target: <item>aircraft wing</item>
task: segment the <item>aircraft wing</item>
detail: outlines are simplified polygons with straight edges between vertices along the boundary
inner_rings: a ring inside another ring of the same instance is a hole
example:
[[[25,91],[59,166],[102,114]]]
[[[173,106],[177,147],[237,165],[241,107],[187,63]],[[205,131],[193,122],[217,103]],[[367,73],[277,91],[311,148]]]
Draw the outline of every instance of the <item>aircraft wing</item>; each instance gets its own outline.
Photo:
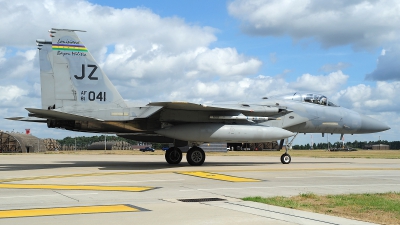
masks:
[[[152,106],[161,106],[164,108],[172,109],[185,110],[207,111],[216,111],[220,110],[223,111],[228,109],[219,107],[209,106],[201,104],[192,103],[188,102],[154,102],[147,105]]]
[[[266,113],[270,116],[280,114],[280,115],[285,114],[289,112],[286,108],[287,107],[267,106],[258,105],[240,104],[215,104],[211,105],[199,104],[187,102],[155,102],[147,104],[150,106],[160,106],[167,109],[181,110],[196,111],[224,111],[247,112],[261,112]]]

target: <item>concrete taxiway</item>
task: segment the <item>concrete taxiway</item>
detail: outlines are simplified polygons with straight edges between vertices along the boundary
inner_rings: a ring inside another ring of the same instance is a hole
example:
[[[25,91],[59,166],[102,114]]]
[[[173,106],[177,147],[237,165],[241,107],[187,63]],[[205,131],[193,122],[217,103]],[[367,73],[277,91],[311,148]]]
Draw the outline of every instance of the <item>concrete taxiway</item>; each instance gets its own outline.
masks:
[[[199,167],[189,166],[185,160],[179,165],[172,166],[167,164],[162,155],[111,155],[35,154],[26,155],[0,155],[0,224],[60,224],[146,224],[370,224],[364,222],[243,201],[239,198],[250,196],[288,196],[311,192],[316,194],[369,193],[395,191],[400,193],[400,159],[353,159],[293,158],[292,164],[286,165],[281,164],[276,157],[235,156],[208,156],[203,166]]]

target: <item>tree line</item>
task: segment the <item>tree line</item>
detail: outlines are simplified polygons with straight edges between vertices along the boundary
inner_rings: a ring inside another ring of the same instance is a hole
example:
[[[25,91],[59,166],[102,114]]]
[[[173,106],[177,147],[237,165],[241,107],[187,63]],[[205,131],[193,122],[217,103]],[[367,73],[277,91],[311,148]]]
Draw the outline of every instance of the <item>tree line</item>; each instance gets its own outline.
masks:
[[[367,146],[380,144],[389,145],[389,148],[393,150],[399,150],[400,148],[400,141],[391,141],[391,142],[384,140],[378,141],[360,142],[356,140],[352,142],[345,142],[345,147],[362,149],[367,147]],[[312,147],[312,149],[310,144],[300,145],[293,145],[293,149],[303,150],[314,149],[328,149],[328,143],[314,143]],[[338,142],[330,143],[329,141],[329,148],[340,148],[343,146],[343,142]]]
[[[93,143],[98,142],[104,142],[105,140],[105,135],[101,135],[99,136],[91,136],[93,137],[80,136],[75,138],[73,137],[69,137],[69,136],[62,139],[57,140],[60,144],[62,146],[64,145],[71,146],[75,145],[75,141],[76,141],[76,145],[82,149],[85,149]],[[107,142],[111,142],[124,141],[129,143],[133,145],[137,145],[139,143],[136,141],[116,136],[108,136],[108,134],[106,138]]]
[[[98,142],[104,142],[105,138],[105,135],[101,135],[99,136],[93,136],[91,137],[81,136],[74,138],[75,137],[66,137],[63,139],[57,140],[62,146],[65,145],[71,146],[75,145],[75,140],[76,138],[76,145],[82,149],[85,149],[93,143]],[[384,140],[378,141],[360,142],[356,140],[352,142],[346,142],[345,147],[362,149],[369,145],[373,145],[382,144],[389,145],[389,148],[395,150],[400,150],[400,141],[391,141],[391,142]],[[300,150],[317,149],[328,149],[328,143],[314,143],[312,147],[309,143],[304,145],[293,145],[291,148]],[[138,145],[139,142],[132,140],[116,136],[107,136],[107,142],[124,141],[129,143],[133,145]],[[342,147],[343,143],[341,142],[335,142],[333,143],[329,143],[329,148],[338,148]],[[160,149],[164,145],[161,143],[149,143],[154,147],[152,148]]]

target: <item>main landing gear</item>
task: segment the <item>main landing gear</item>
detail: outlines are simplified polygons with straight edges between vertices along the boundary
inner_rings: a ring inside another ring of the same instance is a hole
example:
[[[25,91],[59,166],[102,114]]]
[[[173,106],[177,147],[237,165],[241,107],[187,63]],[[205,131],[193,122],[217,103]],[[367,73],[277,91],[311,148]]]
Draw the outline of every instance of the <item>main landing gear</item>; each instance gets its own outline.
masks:
[[[282,164],[289,164],[291,161],[291,157],[288,153],[288,151],[294,140],[298,134],[297,132],[293,137],[290,142],[288,142],[288,138],[286,139],[285,152],[285,153],[281,155],[280,159]],[[284,140],[283,138],[280,142],[279,150],[282,149]]]
[[[182,158],[182,152],[179,148],[175,147],[172,147],[165,151],[165,157],[166,161],[170,164],[179,164],[181,162]]]
[[[196,146],[191,148],[190,148],[186,155],[186,158],[189,164],[193,166],[199,166],[203,164],[205,160],[205,154],[204,150]],[[182,158],[182,152],[179,148],[175,147],[170,147],[165,153],[165,157],[166,161],[170,164],[178,164],[181,162]]]
[[[191,147],[187,153],[186,157],[189,164],[193,166],[199,166],[203,164],[205,160],[205,154],[204,150],[198,147]]]

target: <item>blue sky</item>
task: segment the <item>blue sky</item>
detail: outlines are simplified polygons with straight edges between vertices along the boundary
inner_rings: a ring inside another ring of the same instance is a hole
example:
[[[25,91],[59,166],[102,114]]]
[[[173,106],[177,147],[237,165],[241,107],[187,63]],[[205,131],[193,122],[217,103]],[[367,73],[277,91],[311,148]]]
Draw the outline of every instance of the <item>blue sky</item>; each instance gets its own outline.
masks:
[[[25,116],[27,107],[40,108],[40,82],[35,39],[48,37],[48,31],[51,27],[87,30],[80,37],[126,100],[143,102],[181,100],[197,102],[244,101],[258,101],[261,97],[293,92],[315,92],[324,94],[337,104],[378,119],[391,126],[391,130],[376,134],[347,136],[345,141],[364,141],[381,139],[393,141],[398,140],[400,103],[397,97],[400,93],[400,65],[398,61],[400,54],[400,5],[394,0],[319,1],[315,0],[268,0],[250,1],[246,0],[224,1],[199,0],[193,1],[112,1],[58,0],[34,1],[22,0],[12,1],[0,0],[0,20],[3,24],[0,28],[0,91],[4,94],[0,98],[0,113],[5,117]],[[68,131],[49,129],[45,126],[1,120],[0,130],[13,130],[21,132],[26,128],[31,128],[33,134],[42,137],[59,138],[76,135]],[[309,136],[296,139],[295,144],[309,143]],[[314,142],[327,140],[314,135]],[[339,135],[332,135],[331,142],[339,139]]]

